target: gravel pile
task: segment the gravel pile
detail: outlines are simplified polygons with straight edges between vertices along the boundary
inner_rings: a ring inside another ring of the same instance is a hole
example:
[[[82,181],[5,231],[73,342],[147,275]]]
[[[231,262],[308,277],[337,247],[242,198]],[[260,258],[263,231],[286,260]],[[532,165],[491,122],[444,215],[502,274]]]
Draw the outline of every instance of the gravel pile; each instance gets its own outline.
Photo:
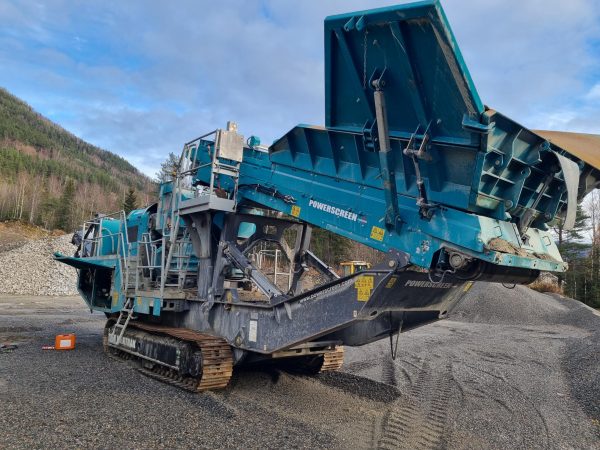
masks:
[[[516,286],[513,290],[508,290],[500,284],[490,283],[477,283],[459,303],[450,314],[450,319],[471,324],[503,325],[519,327],[541,327],[554,326],[554,331],[547,331],[548,335],[564,343],[561,362],[573,396],[586,413],[596,421],[600,421],[600,405],[598,396],[600,392],[600,371],[598,367],[600,356],[600,314],[581,302],[556,294],[542,294],[522,286]],[[560,336],[567,327],[584,332],[584,337]],[[521,328],[525,330],[533,331],[537,328]]]
[[[456,306],[448,316],[453,320],[469,323],[504,325],[543,325],[563,323],[564,319],[571,314],[571,305],[580,305],[580,303],[570,299],[559,300],[549,295],[541,294],[526,287],[518,285],[511,289],[505,287],[498,283],[476,283],[469,292]]]
[[[70,243],[71,235],[65,235],[57,238],[48,238],[37,240],[31,240],[18,247],[0,253],[0,293],[7,294],[52,296],[77,295],[76,282],[76,269],[53,260],[53,254],[57,251],[65,255],[70,255],[74,253],[75,247]]]
[[[568,379],[573,393],[575,397],[582,406],[589,416],[596,420],[596,423],[600,423],[600,370],[598,370],[598,361],[600,357],[600,329],[596,328],[587,339],[574,339],[572,338],[567,341],[567,350],[565,358],[563,362],[565,370],[570,374]],[[600,326],[600,317],[597,322]],[[600,435],[600,426],[598,431]]]

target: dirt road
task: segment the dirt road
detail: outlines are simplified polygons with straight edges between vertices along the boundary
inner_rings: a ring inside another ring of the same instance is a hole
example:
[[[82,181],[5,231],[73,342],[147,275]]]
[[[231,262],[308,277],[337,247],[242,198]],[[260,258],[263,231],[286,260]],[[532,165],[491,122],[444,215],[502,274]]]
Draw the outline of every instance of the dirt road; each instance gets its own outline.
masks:
[[[109,448],[481,448],[600,448],[600,333],[600,317],[578,302],[542,295],[521,287],[509,291],[499,285],[477,284],[447,320],[401,335],[397,361],[390,360],[388,340],[357,349],[348,349],[344,372],[309,379],[267,368],[237,370],[229,389],[203,395],[190,394],[145,377],[125,364],[105,357],[101,347],[102,315],[90,315],[79,298],[0,297],[0,342],[16,342],[19,347],[11,352],[0,352],[0,448]],[[74,331],[77,335],[77,349],[71,352],[41,351],[41,345],[51,344],[54,334]]]

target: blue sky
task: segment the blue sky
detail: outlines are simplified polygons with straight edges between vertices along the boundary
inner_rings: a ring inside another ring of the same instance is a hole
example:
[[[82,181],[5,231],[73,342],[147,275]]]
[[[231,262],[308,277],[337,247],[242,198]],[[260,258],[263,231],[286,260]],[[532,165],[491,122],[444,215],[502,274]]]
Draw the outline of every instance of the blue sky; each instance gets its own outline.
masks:
[[[31,1],[1,0],[0,5],[0,84],[54,121],[89,142],[122,155],[147,174],[153,175],[170,150],[178,153],[184,141],[223,125],[229,120],[237,121],[243,135],[257,134],[267,144],[298,123],[324,124],[323,48],[323,20],[326,15],[400,3],[396,1],[331,0],[279,1],[196,0],[184,1]],[[486,104],[532,128],[567,130],[600,134],[600,0],[491,0],[476,2],[469,0],[448,0],[442,2],[481,97]]]

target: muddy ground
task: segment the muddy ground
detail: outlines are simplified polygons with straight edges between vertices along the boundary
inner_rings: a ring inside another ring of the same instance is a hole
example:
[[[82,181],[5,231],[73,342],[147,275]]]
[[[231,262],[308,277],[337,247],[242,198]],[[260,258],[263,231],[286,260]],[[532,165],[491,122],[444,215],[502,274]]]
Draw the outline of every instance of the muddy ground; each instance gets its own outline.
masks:
[[[20,297],[0,296],[0,342],[15,342],[17,349],[0,352],[0,448],[379,448],[600,448],[600,316],[576,301],[536,293],[520,286],[510,291],[499,285],[481,284],[475,286],[446,320],[401,335],[398,358],[391,361],[388,340],[348,351],[343,372],[308,378],[268,368],[236,369],[231,385],[223,391],[199,395],[188,393],[143,376],[124,363],[108,358],[102,353],[101,338],[104,315],[90,315],[79,298]],[[52,344],[54,334],[76,332],[77,348],[70,352],[42,351],[42,345]]]

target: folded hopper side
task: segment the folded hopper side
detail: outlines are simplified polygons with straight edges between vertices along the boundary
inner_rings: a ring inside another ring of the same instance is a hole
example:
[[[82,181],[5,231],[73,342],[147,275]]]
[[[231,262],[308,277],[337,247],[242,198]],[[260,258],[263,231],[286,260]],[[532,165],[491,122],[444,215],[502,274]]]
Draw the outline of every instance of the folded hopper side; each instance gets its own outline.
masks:
[[[326,127],[298,125],[270,147],[271,160],[282,172],[284,167],[354,184],[359,192],[378,190],[382,198],[392,186],[393,209],[398,211],[399,220],[413,229],[440,237],[448,243],[478,252],[488,250],[560,263],[561,259],[547,230],[554,221],[562,220],[567,228],[573,223],[577,204],[600,180],[593,148],[600,150],[598,140],[589,140],[585,151],[578,142],[565,148],[566,138],[532,131],[482,104],[440,4],[436,0],[333,16],[325,20],[326,92]],[[477,217],[480,223],[475,238],[484,242],[479,247],[464,236],[465,229],[447,230],[453,225],[446,219],[451,209],[460,215]],[[379,142],[376,91],[385,97],[385,116],[389,143]],[[405,206],[410,201],[422,204],[426,201],[433,211],[423,220],[414,221],[415,210]],[[390,233],[404,233],[388,221],[385,225]],[[514,265],[514,258],[502,258],[507,265]],[[546,270],[565,270],[561,264]],[[453,232],[461,234],[459,238],[452,237]]]

